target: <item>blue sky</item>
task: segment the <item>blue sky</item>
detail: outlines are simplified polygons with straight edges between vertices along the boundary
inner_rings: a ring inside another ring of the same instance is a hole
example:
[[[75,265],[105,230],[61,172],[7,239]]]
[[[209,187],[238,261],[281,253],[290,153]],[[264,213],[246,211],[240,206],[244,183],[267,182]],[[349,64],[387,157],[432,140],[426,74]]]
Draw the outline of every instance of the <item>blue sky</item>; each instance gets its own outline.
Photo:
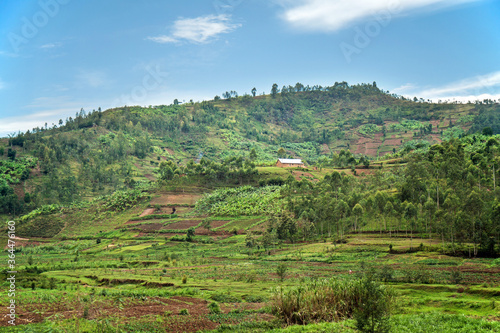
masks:
[[[49,0],[31,1],[3,0],[0,4],[0,136],[58,122],[72,116],[82,108],[88,111],[126,105],[148,105],[171,104],[175,98],[182,101],[210,99],[226,91],[235,90],[241,95],[256,87],[258,93],[269,92],[273,83],[283,86],[300,82],[306,85],[331,85],[338,81],[346,81],[351,84],[376,81],[380,88],[403,95],[435,100],[451,100],[500,99],[500,1],[490,0],[204,0],[176,1],[152,0],[145,1],[127,0]]]

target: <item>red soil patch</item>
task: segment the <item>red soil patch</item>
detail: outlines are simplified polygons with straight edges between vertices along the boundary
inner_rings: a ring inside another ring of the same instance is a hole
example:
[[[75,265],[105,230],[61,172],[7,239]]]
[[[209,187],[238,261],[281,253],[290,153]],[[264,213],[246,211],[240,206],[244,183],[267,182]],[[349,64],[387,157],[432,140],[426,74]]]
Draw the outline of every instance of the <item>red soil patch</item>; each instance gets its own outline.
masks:
[[[354,153],[355,154],[364,154],[364,152],[365,150],[363,145],[358,145],[353,147]]]
[[[106,318],[110,316],[117,316],[122,318],[122,323],[134,322],[139,318],[149,318],[152,316],[160,315],[165,321],[165,327],[166,332],[195,332],[200,330],[215,329],[220,325],[209,320],[206,316],[209,312],[208,307],[208,301],[196,298],[176,296],[169,298],[150,298],[143,302],[131,301],[126,300],[122,310],[118,309],[112,302],[99,302],[99,304],[95,304],[88,309],[88,319],[93,320],[101,318]],[[61,303],[41,304],[21,304],[16,307],[16,311],[19,316],[16,320],[16,325],[23,325],[42,322],[47,318],[57,314],[60,319],[69,319],[75,317],[82,318],[85,304],[73,304],[62,302]],[[0,317],[4,318],[7,313],[6,307],[0,308]],[[189,316],[178,315],[181,309],[188,309]],[[8,326],[7,320],[1,320],[0,326]],[[171,315],[165,316],[166,311],[171,311]],[[228,312],[227,308],[223,308],[223,311]]]
[[[192,208],[188,207],[175,207],[165,206],[160,208],[160,211],[155,208],[148,208],[143,211],[140,216],[141,217],[149,215],[160,215],[171,214],[173,210],[174,207],[176,208],[175,214],[183,214],[192,211]]]
[[[361,145],[365,143],[373,141],[372,140],[372,139],[365,137],[361,137],[356,141],[358,142],[356,143]]]
[[[231,236],[232,235],[229,231],[221,230],[213,231],[215,230],[210,230],[200,227],[195,230],[195,235],[199,235],[212,236],[213,238],[217,237],[226,238]]]
[[[321,153],[324,154],[329,154],[331,153],[330,149],[327,144],[322,144],[321,147]]]
[[[212,220],[210,224],[212,228],[217,228],[222,226],[232,221],[224,220]]]
[[[146,232],[157,231],[163,228],[163,224],[159,223],[147,223],[149,224],[145,224],[138,226],[134,227]]]
[[[366,149],[378,149],[379,147],[382,143],[381,142],[373,141],[375,142],[370,142],[365,144]]]
[[[133,224],[150,223],[161,223],[165,222],[165,219],[152,219],[150,220],[145,220],[147,221],[141,220],[131,220],[126,222],[125,224],[128,225]],[[116,229],[120,229],[120,227],[116,227]]]
[[[268,227],[268,223],[266,222],[259,224],[247,230],[250,231],[262,232],[265,231]]]
[[[215,220],[210,223],[211,228],[210,232],[208,229],[201,227],[196,229],[195,232],[196,235],[201,235],[220,236],[224,236],[229,235],[229,233],[225,231],[221,230],[214,231],[213,229],[220,227],[232,221],[222,220]]]
[[[401,145],[401,139],[394,139],[390,138],[392,139],[386,139],[384,143],[385,145],[390,146],[397,146]]]
[[[156,177],[150,174],[145,174],[144,177],[151,181],[156,181]]]
[[[156,210],[153,208],[149,208],[145,210],[144,209],[143,213],[141,213],[140,217],[144,217],[143,216],[154,214],[152,213]]]
[[[433,134],[429,135],[431,136],[433,141],[437,143],[441,143],[442,142],[441,137],[439,134]]]
[[[356,171],[357,175],[364,174],[368,175],[372,175],[376,173],[376,170],[372,169],[356,169]]]
[[[193,209],[189,207],[182,207],[174,206],[176,210],[175,209],[175,214],[184,214],[192,211]],[[154,214],[171,214],[173,209],[173,207],[162,207],[159,213],[157,212]]]
[[[185,204],[194,205],[198,199],[199,199],[203,196],[200,194],[186,194],[188,193],[180,194],[173,194],[169,193],[171,194],[163,194],[158,197],[153,199],[150,203],[154,205],[155,204],[165,205],[170,204]]]
[[[300,171],[292,171],[293,174],[296,180],[301,180],[301,177],[309,177],[313,179],[315,180],[313,181],[317,181],[311,173],[304,172]]]
[[[189,227],[194,227],[198,225],[201,221],[202,220],[183,220],[185,221],[180,221],[166,226],[165,229],[174,230],[185,230],[191,228]]]

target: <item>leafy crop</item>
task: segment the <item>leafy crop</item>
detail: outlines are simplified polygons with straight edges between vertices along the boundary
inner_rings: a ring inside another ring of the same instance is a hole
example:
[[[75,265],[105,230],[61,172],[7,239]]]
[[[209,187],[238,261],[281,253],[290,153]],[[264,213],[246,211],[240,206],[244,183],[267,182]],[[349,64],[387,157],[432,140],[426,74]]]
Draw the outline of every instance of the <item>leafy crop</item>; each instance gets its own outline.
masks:
[[[367,124],[360,126],[359,131],[361,134],[366,135],[367,135],[379,132],[381,129],[381,128],[374,124]]]
[[[5,179],[8,183],[15,184],[19,183],[20,181],[25,180],[29,177],[30,169],[34,168],[37,164],[38,160],[37,158],[21,158],[13,161],[11,160],[0,160],[0,179]]]
[[[217,190],[210,194],[206,195],[198,201],[195,208],[196,212],[203,214],[208,214],[221,216],[260,215],[272,213],[277,211],[282,203],[281,192],[281,186],[268,186],[260,188],[254,188],[250,186],[242,186],[244,187],[223,189]]]

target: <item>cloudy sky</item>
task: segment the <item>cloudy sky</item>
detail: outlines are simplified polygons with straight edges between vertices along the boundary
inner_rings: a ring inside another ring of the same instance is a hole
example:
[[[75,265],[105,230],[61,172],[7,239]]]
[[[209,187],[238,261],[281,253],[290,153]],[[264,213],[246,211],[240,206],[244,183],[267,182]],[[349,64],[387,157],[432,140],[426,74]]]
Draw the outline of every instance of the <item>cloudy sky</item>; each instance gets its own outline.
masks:
[[[79,111],[127,105],[147,105],[170,104],[176,98],[182,101],[210,99],[226,91],[235,90],[241,95],[256,87],[258,93],[269,92],[272,84],[293,85],[298,82],[311,85],[331,85],[338,81],[346,81],[351,84],[376,81],[379,87],[397,94],[435,100],[451,100],[500,99],[500,0],[199,0],[181,1],[147,0],[42,0],[34,1],[2,0],[0,4],[0,136],[63,120]]]

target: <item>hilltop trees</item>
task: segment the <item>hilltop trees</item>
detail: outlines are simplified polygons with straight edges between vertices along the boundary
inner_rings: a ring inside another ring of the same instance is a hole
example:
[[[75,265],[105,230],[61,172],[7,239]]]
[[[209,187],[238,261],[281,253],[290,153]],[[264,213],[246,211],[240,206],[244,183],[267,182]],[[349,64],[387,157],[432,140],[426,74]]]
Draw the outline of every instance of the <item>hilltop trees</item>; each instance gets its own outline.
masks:
[[[482,149],[471,150],[458,140],[453,140],[434,146],[426,153],[413,154],[408,163],[403,169],[392,171],[385,170],[382,179],[381,174],[360,178],[334,172],[318,182],[305,184],[293,180],[288,183],[291,188],[287,206],[297,219],[313,224],[314,236],[330,236],[330,225],[341,240],[345,232],[358,230],[361,217],[365,222],[365,230],[388,230],[390,234],[403,228],[411,242],[415,233],[429,236],[438,233],[443,241],[442,251],[455,253],[470,251],[470,256],[489,255],[499,252],[500,227],[498,225],[498,217],[500,213],[499,193],[494,180],[492,166],[487,163],[481,163],[486,159],[476,156],[496,149],[497,144],[484,139]],[[398,191],[385,190],[383,189],[396,187]],[[305,233],[299,226],[299,233]]]
[[[279,89],[277,84],[275,82],[272,86],[271,91],[271,96],[272,98],[276,98],[277,94],[279,93]]]
[[[228,184],[233,183],[241,185],[255,181],[258,173],[253,162],[248,159],[232,157],[225,160],[221,163],[201,159],[200,163],[196,164],[191,161],[184,167],[178,165],[171,161],[165,161],[161,163],[158,170],[159,180],[167,182],[184,178],[186,183],[201,183],[208,186],[214,186],[218,184]]]

